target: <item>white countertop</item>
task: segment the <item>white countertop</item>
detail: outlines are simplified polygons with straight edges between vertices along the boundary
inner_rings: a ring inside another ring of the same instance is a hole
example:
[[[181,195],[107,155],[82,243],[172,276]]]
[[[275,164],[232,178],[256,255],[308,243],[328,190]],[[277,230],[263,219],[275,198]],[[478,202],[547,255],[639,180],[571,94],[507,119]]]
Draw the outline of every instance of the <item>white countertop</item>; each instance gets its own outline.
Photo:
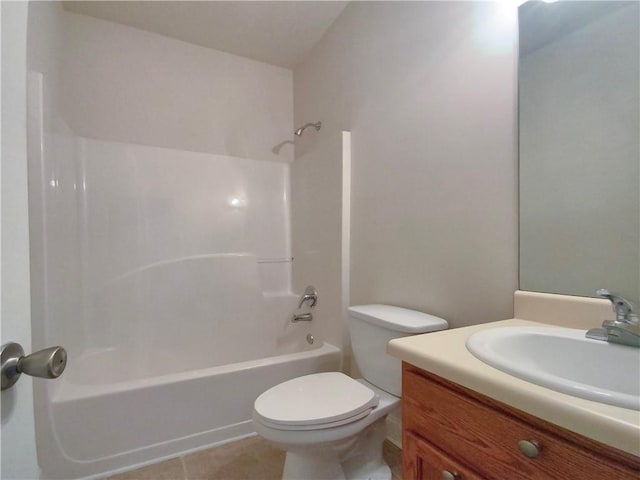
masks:
[[[525,412],[574,432],[640,457],[640,412],[590,401],[554,391],[514,377],[480,361],[467,350],[465,343],[469,336],[481,330],[499,327],[524,326],[553,326],[527,320],[512,319],[396,339],[389,342],[387,349],[388,353],[401,360]]]

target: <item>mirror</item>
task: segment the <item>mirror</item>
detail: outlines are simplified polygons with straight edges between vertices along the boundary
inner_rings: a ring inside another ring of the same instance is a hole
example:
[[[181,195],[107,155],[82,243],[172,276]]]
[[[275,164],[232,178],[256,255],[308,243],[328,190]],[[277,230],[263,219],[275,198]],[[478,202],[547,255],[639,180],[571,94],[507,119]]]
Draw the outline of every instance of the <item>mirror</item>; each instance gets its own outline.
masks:
[[[606,288],[637,302],[640,297],[640,72],[639,3],[634,1],[571,1],[552,3],[532,1],[519,6],[519,151],[520,173],[520,289],[525,290],[595,297],[596,288]]]

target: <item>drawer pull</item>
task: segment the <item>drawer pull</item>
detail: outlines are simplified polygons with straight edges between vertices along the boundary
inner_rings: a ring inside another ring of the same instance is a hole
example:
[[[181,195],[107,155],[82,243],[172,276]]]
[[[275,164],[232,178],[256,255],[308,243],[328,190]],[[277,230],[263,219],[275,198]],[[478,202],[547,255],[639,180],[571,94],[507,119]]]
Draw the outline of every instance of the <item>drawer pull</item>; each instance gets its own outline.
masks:
[[[454,471],[455,472],[446,471],[446,470],[442,472],[442,480],[457,480],[461,479],[461,475],[458,473]]]
[[[518,442],[518,448],[526,457],[531,458],[536,458],[540,453],[542,449],[540,445],[537,441],[533,440],[522,440]]]

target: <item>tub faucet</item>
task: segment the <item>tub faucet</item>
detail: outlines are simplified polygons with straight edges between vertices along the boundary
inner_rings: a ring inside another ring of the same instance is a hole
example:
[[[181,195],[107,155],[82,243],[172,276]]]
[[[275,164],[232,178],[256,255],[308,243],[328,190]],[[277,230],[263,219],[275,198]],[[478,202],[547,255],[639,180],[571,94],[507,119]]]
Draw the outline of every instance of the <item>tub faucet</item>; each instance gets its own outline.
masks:
[[[587,338],[599,340],[631,346],[640,347],[640,322],[636,313],[634,305],[628,300],[605,289],[598,289],[595,294],[611,301],[616,316],[616,320],[605,320],[600,328],[589,329],[586,334]]]
[[[303,314],[298,314],[294,315],[292,319],[292,323],[305,322],[309,322],[313,320],[313,317],[311,313],[307,313]]]
[[[305,303],[310,307],[314,307],[317,303],[318,293],[314,286],[307,286],[302,296],[298,305],[298,308],[301,308]]]

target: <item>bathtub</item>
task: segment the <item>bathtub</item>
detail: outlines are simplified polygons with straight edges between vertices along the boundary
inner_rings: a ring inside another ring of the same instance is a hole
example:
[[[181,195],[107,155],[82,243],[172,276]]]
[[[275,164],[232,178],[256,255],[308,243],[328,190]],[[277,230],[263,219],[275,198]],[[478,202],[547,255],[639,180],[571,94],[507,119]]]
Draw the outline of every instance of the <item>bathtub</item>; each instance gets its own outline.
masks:
[[[60,378],[49,382],[35,382],[36,438],[39,462],[46,478],[100,477],[136,466],[236,439],[254,433],[251,419],[253,401],[265,390],[281,382],[302,375],[340,369],[341,351],[317,338],[311,345],[307,340],[307,334],[317,333],[316,322],[291,323],[291,319],[297,308],[299,296],[287,292],[265,293],[262,269],[280,265],[261,262],[252,254],[216,254],[186,257],[160,262],[97,282],[86,295],[88,308],[84,322],[77,322],[83,341],[64,343],[68,350],[67,369]]]
[[[118,352],[90,352],[74,361],[79,366],[50,390],[49,414],[39,420],[38,452],[44,478],[58,478],[99,477],[187,452],[205,448],[246,436],[255,432],[250,419],[254,399],[266,389],[288,379],[312,373],[339,369],[341,354],[339,349],[327,343],[319,343],[295,353],[284,353],[265,358],[232,364],[153,376],[128,376],[126,370],[118,369]],[[113,377],[103,378],[105,364]],[[43,428],[42,421],[49,422],[48,428]],[[290,343],[284,350],[292,349]]]

